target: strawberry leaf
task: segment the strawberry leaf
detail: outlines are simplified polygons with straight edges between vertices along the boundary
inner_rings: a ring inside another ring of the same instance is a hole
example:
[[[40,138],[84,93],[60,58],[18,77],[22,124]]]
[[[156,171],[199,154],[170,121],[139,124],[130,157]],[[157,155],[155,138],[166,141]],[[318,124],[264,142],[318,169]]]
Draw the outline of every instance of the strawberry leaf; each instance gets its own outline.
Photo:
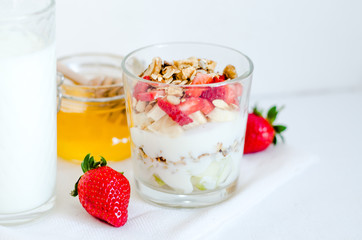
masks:
[[[278,114],[278,112],[276,106],[274,106],[270,108],[267,114],[267,120],[271,123],[269,124],[273,124],[273,123],[275,120]]]
[[[75,186],[74,190],[71,191],[70,195],[74,197],[76,197],[78,194],[78,184],[81,178],[80,176],[79,178],[75,184]]]
[[[264,112],[262,110],[257,108],[257,105],[255,105],[253,109],[253,113],[258,116],[262,116],[262,112]]]
[[[276,133],[280,133],[286,130],[288,128],[286,126],[282,125],[274,125],[273,127]]]

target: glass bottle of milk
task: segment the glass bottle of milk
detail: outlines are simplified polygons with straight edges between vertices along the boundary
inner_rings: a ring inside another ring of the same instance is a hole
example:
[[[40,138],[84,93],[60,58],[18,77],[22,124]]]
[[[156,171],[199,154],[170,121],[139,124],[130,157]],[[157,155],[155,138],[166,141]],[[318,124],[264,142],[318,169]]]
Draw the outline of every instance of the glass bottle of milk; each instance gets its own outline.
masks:
[[[14,224],[34,219],[51,209],[54,203],[56,172],[56,112],[55,27],[55,0],[0,0],[0,167],[0,224]]]

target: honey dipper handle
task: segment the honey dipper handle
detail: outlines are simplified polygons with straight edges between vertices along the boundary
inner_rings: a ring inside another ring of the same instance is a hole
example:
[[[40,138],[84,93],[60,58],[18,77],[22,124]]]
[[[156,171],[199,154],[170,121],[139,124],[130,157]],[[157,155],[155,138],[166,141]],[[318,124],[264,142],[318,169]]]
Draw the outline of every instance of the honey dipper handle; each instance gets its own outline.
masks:
[[[67,78],[72,81],[76,84],[81,85],[86,85],[88,84],[88,80],[86,78],[79,74],[75,72],[63,64],[59,62],[57,62],[57,71],[61,73]]]

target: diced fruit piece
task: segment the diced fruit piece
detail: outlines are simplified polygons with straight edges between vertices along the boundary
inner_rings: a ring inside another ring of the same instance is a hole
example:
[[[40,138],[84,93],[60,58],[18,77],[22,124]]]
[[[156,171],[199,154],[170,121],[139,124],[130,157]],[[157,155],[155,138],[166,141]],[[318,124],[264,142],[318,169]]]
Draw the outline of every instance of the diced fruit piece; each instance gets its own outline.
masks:
[[[209,74],[201,73],[199,71],[199,74],[198,72],[192,81],[192,85],[205,84],[212,83],[213,79]]]
[[[236,83],[231,86],[234,86],[235,90],[237,96],[241,96],[243,91],[243,87],[240,83]]]
[[[224,101],[229,104],[232,104],[239,105],[239,103],[237,97],[238,97],[236,92],[236,88],[232,85],[226,85],[222,87],[224,87],[225,91]]]
[[[213,82],[216,83],[225,81],[225,76],[223,75],[218,75],[220,76],[216,76],[213,78]]]
[[[134,88],[133,96],[137,99],[137,95],[141,93],[147,92],[147,90],[149,87],[150,86],[146,83],[142,82],[137,82],[137,83]]]
[[[207,115],[212,122],[220,122],[231,121],[237,118],[237,114],[239,113],[233,111],[225,110],[218,108],[216,108]]]
[[[154,178],[158,185],[162,187],[163,185],[164,187],[165,183],[158,175],[154,174],[153,173]]]
[[[204,103],[204,105],[202,109],[201,108],[202,113],[206,114],[205,115],[210,113],[215,107],[214,106],[209,100],[205,99],[203,99]]]
[[[147,113],[147,117],[148,117],[154,120],[155,121],[159,120],[162,117],[166,114],[158,105],[154,105],[154,107]]]
[[[135,113],[131,116],[133,116],[132,121],[133,119],[133,125],[136,127],[143,128],[150,124],[151,124],[152,120],[148,117],[147,116],[145,112],[140,112],[142,113]]]
[[[185,93],[186,96],[193,97],[199,97],[204,91],[210,89],[207,87],[191,87],[187,88],[187,89]]]
[[[211,83],[213,82],[213,78],[208,74],[201,73],[197,73],[191,84],[192,85],[206,84]],[[206,89],[202,87],[189,87],[191,88],[187,89],[186,94],[188,96],[195,97],[199,97],[202,93]]]
[[[156,90],[154,91],[138,93],[136,96],[136,99],[142,101],[151,101],[157,98],[165,96],[165,91],[161,90]]]
[[[203,124],[207,123],[207,120],[203,113],[201,111],[197,111],[189,115],[189,117],[194,121],[191,123],[183,126],[183,129],[187,130],[200,125]]]
[[[166,115],[162,117],[162,118],[148,126],[148,129],[152,131],[153,132],[169,136],[174,137],[176,137],[183,133],[183,130],[181,126],[174,121],[167,115]]]
[[[186,98],[184,102],[182,102],[178,105],[177,105],[179,110],[180,110],[187,115],[191,114],[204,108],[204,103],[203,99],[194,97],[189,97],[191,98]]]
[[[218,87],[211,87],[205,91],[200,95],[200,97],[208,100],[212,102],[213,100],[218,99],[224,99],[225,95],[225,88],[224,86],[220,86]]]
[[[160,108],[169,116],[176,122],[181,126],[191,123],[193,120],[184,113],[176,106],[163,99],[159,99],[157,103]]]
[[[144,76],[143,79],[148,80],[150,80],[150,76]]]

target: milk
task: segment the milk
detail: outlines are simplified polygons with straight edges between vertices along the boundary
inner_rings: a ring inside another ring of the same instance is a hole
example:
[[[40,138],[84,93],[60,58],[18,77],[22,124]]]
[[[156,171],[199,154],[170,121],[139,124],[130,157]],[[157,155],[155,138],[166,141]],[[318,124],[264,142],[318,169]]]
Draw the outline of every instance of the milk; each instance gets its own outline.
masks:
[[[0,28],[0,167],[0,215],[27,211],[38,207],[45,203],[54,195],[56,168],[56,110],[55,47],[54,43],[49,44],[33,33],[25,31],[8,30]]]

